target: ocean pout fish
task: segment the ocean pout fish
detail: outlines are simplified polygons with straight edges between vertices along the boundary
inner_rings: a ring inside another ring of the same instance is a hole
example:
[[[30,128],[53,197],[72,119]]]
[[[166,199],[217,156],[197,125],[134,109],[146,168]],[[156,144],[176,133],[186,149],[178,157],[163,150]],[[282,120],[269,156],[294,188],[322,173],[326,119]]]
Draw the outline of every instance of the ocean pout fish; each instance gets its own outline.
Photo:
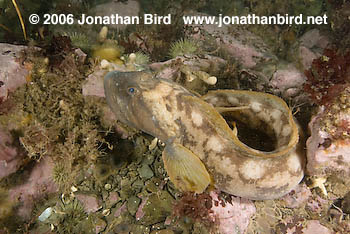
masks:
[[[107,102],[119,121],[132,127],[141,130],[158,138],[166,144],[162,155],[165,168],[171,180],[179,190],[201,193],[211,186],[230,194],[246,198],[258,200],[279,198],[292,190],[302,180],[304,173],[304,161],[303,148],[299,143],[298,126],[294,120],[291,111],[283,100],[276,96],[264,93],[249,91],[225,90],[210,91],[205,95],[201,97],[190,92],[180,85],[174,82],[160,78],[149,72],[125,72],[111,71],[104,77],[104,86]],[[253,146],[256,141],[254,135],[243,141],[245,129],[237,126],[242,124],[248,128],[266,135],[263,139],[267,141],[268,149]]]

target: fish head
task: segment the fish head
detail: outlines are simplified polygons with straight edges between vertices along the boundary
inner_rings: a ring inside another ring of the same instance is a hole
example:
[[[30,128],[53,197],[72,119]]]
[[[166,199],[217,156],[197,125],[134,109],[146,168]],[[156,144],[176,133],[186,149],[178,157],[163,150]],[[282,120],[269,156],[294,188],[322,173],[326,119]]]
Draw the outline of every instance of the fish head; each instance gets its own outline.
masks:
[[[129,126],[146,132],[152,135],[158,135],[153,132],[157,130],[157,121],[152,111],[152,105],[149,103],[153,101],[145,98],[144,94],[152,91],[159,82],[159,80],[155,78],[153,73],[144,71],[126,72],[113,71],[108,73],[104,78],[104,87],[107,103],[119,121]]]

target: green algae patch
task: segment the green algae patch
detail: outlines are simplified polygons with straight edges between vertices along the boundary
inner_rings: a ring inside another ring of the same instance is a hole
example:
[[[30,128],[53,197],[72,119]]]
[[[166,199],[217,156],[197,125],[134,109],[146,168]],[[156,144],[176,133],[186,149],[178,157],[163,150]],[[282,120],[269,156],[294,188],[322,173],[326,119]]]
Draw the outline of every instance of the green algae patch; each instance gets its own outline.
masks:
[[[147,199],[144,205],[141,209],[144,214],[140,219],[139,217],[139,222],[144,225],[150,225],[161,222],[161,221],[165,221],[166,217],[171,215],[172,211],[172,205],[174,201],[174,199],[167,191],[161,190],[159,192],[151,194]]]
[[[75,185],[91,179],[90,168],[95,164],[96,160],[104,155],[107,148],[107,144],[105,138],[109,131],[100,124],[101,111],[96,103],[82,96],[82,82],[89,71],[89,67],[85,64],[69,45],[69,43],[63,45],[59,43],[66,43],[64,37],[54,38],[47,48],[41,50],[30,48],[23,53],[23,63],[29,68],[30,74],[27,78],[28,83],[11,94],[9,98],[12,106],[0,118],[0,125],[12,129],[12,134],[18,141],[18,148],[26,152],[27,156],[23,158],[21,165],[23,169],[30,170],[42,159],[49,157],[54,163],[50,179],[58,186],[60,195],[64,193],[71,193]],[[61,216],[56,220],[44,225],[52,228],[59,233],[66,233],[67,229],[71,233],[77,233],[74,228],[74,224],[86,219],[87,215],[81,216],[69,215],[65,217]],[[24,183],[28,176],[24,170],[19,170],[14,174],[1,181],[1,187],[8,189]],[[22,221],[19,217],[15,217],[11,220],[16,220],[16,226],[20,228]],[[38,222],[34,217],[27,226]],[[62,209],[66,212],[66,205],[56,208],[58,210]],[[9,225],[9,232],[15,232]],[[90,186],[90,190],[94,190],[94,186]],[[67,218],[72,219],[69,223]]]
[[[22,100],[24,115],[31,117],[29,122],[23,131],[20,141],[32,159],[39,160],[43,157],[51,157],[55,163],[53,175],[53,179],[65,192],[71,187],[80,171],[86,169],[92,164],[103,154],[99,149],[100,145],[105,142],[103,133],[108,130],[101,128],[99,118],[100,114],[98,109],[93,102],[86,100],[82,94],[82,83],[87,67],[79,60],[74,52],[68,49],[61,51],[63,58],[60,62],[53,60],[54,55],[46,56],[49,51],[55,49],[51,48],[41,52],[28,52],[25,61],[33,65],[31,72],[30,82],[16,93],[17,99]]]

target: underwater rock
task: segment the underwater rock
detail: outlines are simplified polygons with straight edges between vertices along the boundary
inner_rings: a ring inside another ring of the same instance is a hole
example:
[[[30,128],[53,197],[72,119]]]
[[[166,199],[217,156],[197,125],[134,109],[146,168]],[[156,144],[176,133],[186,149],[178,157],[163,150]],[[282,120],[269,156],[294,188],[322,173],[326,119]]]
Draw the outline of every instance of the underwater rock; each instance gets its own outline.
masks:
[[[51,177],[54,164],[52,160],[48,157],[43,157],[40,162],[36,163],[25,181],[22,181],[22,183],[13,187],[9,189],[9,195],[14,201],[18,201],[18,206],[17,215],[26,220],[29,219],[36,200],[43,198],[49,194],[54,193],[58,191],[57,185],[53,182]]]
[[[142,167],[138,169],[139,174],[141,178],[145,179],[149,179],[153,177],[154,175],[154,174],[150,167],[146,164],[145,164],[143,165],[142,166]]]
[[[110,192],[108,197],[106,201],[106,205],[107,207],[111,207],[118,203],[120,200],[119,194],[116,192]]]
[[[127,202],[125,202],[118,208],[117,209],[114,214],[114,217],[120,217],[123,213],[127,212]]]
[[[307,187],[306,184],[299,184],[296,188],[282,198],[283,202],[284,200],[286,204],[286,207],[291,208],[297,208],[303,206],[301,205],[305,205],[308,200],[311,196],[312,195],[310,190],[311,189]]]
[[[317,214],[321,214],[324,211],[329,209],[329,205],[328,200],[326,200],[317,195],[312,198],[314,199],[309,199],[309,200],[306,205],[306,209],[310,210],[312,212]]]
[[[321,223],[317,220],[310,220],[306,222],[306,227],[304,227],[301,231],[301,233],[306,234],[315,234],[313,233],[322,234],[329,234],[334,233],[326,227],[320,224]]]
[[[350,87],[348,87],[337,97],[333,103],[328,106],[321,106],[319,111],[312,119],[309,124],[311,135],[306,142],[307,152],[307,171],[310,175],[321,176],[328,176],[334,174],[343,179],[347,179],[350,174]]]
[[[95,225],[96,234],[101,233],[106,228],[107,224],[104,220],[100,218],[96,218]]]
[[[93,213],[97,211],[101,208],[102,201],[94,195],[86,194],[75,194],[75,197],[83,204],[85,212],[89,214],[89,213]]]
[[[241,63],[244,68],[253,68],[259,64],[273,61],[277,61],[277,58],[270,50],[260,37],[257,36],[247,30],[240,27],[235,27],[235,25],[230,25],[230,27],[226,25],[222,25],[222,27],[218,27],[218,25],[214,24],[208,24],[196,25],[192,24],[194,25],[187,26],[187,34],[190,34],[191,37],[196,40],[207,40],[210,36],[212,41],[216,42],[217,46],[221,48],[224,51],[230,56],[234,58]],[[191,15],[206,15],[201,13],[191,13]]]
[[[29,72],[24,66],[20,64],[19,60],[21,51],[27,48],[26,46],[21,46],[8,44],[4,43],[0,43],[0,102],[6,100],[10,91],[14,91],[17,88],[26,83],[26,78],[29,74]]]
[[[304,93],[303,90],[303,84],[304,84],[306,80],[306,76],[291,63],[289,63],[279,69],[273,74],[272,78],[269,82],[269,84],[272,88],[274,93],[277,94],[281,94],[283,98],[288,98],[295,97]]]
[[[242,89],[251,89],[257,91],[272,92],[285,98],[300,96],[297,101],[302,101],[306,99],[303,94],[302,89],[302,85],[306,79],[302,69],[298,70],[299,56],[298,52],[291,51],[291,55],[298,54],[296,65],[279,58],[273,53],[272,49],[267,46],[262,38],[245,29],[234,25],[218,27],[215,25],[195,25],[187,26],[186,33],[189,37],[202,43],[204,47],[216,47],[220,52],[225,54],[227,58],[232,58],[241,65],[238,72],[242,77],[239,86],[245,87]],[[295,44],[294,51],[299,45],[305,50],[310,46],[324,43],[311,41],[307,35],[302,38],[300,44]],[[306,57],[302,54],[300,54],[301,58]],[[313,62],[310,59],[309,63]]]
[[[131,228],[131,231],[128,233],[139,234],[149,234],[150,232],[150,228],[142,225],[134,224],[133,224]]]
[[[129,198],[127,202],[127,208],[128,210],[131,215],[135,215],[137,211],[139,205],[141,201],[141,199],[135,196],[133,196]]]
[[[182,56],[163,62],[154,63],[148,66],[157,72],[158,76],[167,79],[175,80],[179,79],[184,71],[182,68],[186,66],[188,70],[195,72],[207,72],[213,76],[220,73],[227,62],[225,60],[214,56],[207,55],[200,57],[186,58]],[[82,88],[82,92],[84,96],[92,96],[105,97],[103,86],[103,78],[106,73],[111,70],[125,72],[131,70],[127,65],[119,65],[112,63],[107,62],[105,65],[104,59],[101,63],[101,68],[106,65],[105,69],[96,69],[93,73],[89,75],[84,83]],[[191,85],[192,81],[186,82],[185,86]],[[204,81],[200,81],[202,85],[198,85],[203,88],[203,84],[206,85]],[[195,84],[191,86],[199,86]]]
[[[298,47],[296,52],[298,61],[302,66],[304,70],[306,70],[310,68],[313,60],[316,59],[322,55],[323,49],[325,49],[330,43],[329,39],[324,35],[317,29],[312,29],[303,34],[300,38],[297,43],[297,47]]]
[[[80,48],[78,48],[74,50],[74,54],[78,57],[76,57],[80,64],[84,64],[85,61],[87,57],[87,53],[86,55]]]
[[[93,96],[104,97],[103,77],[108,72],[105,70],[97,70],[88,76],[86,81],[83,85],[82,88],[82,92],[84,96]]]
[[[212,191],[210,195],[213,199],[213,205],[211,209],[214,212],[211,214],[213,218],[218,221],[218,227],[220,234],[234,234],[245,233],[248,227],[251,217],[255,214],[256,210],[254,204],[251,200],[239,197],[231,196],[232,200],[231,202],[227,202],[224,204],[221,203],[216,192]]]
[[[180,56],[177,57],[164,62],[159,62],[150,64],[150,68],[156,71],[158,77],[171,80],[180,83],[185,87],[196,92],[201,94],[205,93],[209,85],[215,85],[217,80],[216,76],[221,74],[223,70],[227,63],[224,59],[215,56],[207,55],[201,56],[192,56],[188,57]]]
[[[137,212],[135,214],[136,220],[140,220],[145,214],[143,211],[143,209],[148,199],[148,197],[146,197],[142,199],[141,203],[138,208]]]
[[[311,66],[314,59],[316,59],[322,55],[317,53],[315,53],[308,48],[304,46],[301,45],[298,49],[297,55],[298,53],[298,58],[300,59],[300,63],[305,70],[309,69]]]
[[[322,48],[322,49],[327,47],[327,44],[328,46],[330,42],[328,38],[324,35],[317,29],[311,29],[302,35],[299,40],[301,44],[302,45],[308,48]]]
[[[156,193],[152,193],[150,196],[146,197],[143,198],[141,203],[136,213],[136,219],[142,224],[147,226],[150,225],[164,221],[171,213],[172,211],[172,203],[174,202],[174,198],[166,191],[165,190],[161,190]]]
[[[149,65],[151,69],[156,71],[159,77],[167,79],[176,80],[181,74],[181,70],[179,69],[183,66],[188,66],[191,70],[196,71],[202,71],[210,73],[212,75],[216,75],[222,72],[223,67],[228,63],[224,59],[214,56],[208,55],[204,55],[199,57],[195,56],[191,57],[187,57],[179,56],[175,58],[168,60],[164,62],[159,62],[153,63]]]
[[[23,157],[24,159],[24,154],[23,154],[16,148],[12,146],[11,146],[13,142],[13,139],[10,134],[6,131],[0,128],[0,179],[1,179],[15,172],[20,168]]]
[[[93,14],[95,15],[104,16],[117,15],[121,18],[125,19],[126,17],[130,18],[133,16],[138,16],[140,10],[140,6],[138,1],[134,0],[130,0],[126,1],[110,1],[106,3],[100,4],[90,10],[95,13]],[[111,24],[107,25],[112,29],[122,30],[126,28],[127,25],[126,22],[121,22],[119,19],[118,23]]]
[[[153,234],[175,234],[175,232],[173,230],[169,229],[164,229],[160,230],[154,230],[150,233]]]

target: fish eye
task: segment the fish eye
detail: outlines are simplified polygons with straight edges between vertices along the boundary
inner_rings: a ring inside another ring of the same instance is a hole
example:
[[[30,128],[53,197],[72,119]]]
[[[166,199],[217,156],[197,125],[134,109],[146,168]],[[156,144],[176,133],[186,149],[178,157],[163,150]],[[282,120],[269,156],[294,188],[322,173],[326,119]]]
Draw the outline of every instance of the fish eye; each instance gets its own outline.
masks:
[[[129,94],[135,94],[136,92],[136,88],[132,87],[129,87],[127,90]]]

